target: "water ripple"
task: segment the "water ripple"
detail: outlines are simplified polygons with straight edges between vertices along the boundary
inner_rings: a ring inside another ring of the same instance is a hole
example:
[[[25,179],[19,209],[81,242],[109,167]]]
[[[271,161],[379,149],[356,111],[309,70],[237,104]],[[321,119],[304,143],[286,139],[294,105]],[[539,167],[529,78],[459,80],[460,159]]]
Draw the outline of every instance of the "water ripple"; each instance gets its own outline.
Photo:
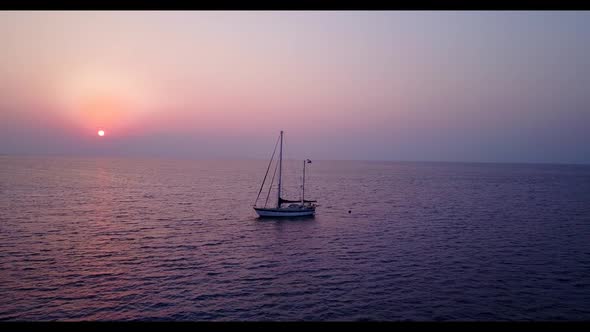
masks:
[[[358,321],[385,320],[590,320],[590,241],[590,167],[582,166],[358,162],[318,162],[310,169],[306,194],[321,201],[316,218],[292,220],[258,220],[250,207],[264,169],[265,161],[243,161],[239,162],[0,157],[0,200],[0,320],[335,320]],[[297,184],[299,165],[286,163],[286,196],[297,197]]]

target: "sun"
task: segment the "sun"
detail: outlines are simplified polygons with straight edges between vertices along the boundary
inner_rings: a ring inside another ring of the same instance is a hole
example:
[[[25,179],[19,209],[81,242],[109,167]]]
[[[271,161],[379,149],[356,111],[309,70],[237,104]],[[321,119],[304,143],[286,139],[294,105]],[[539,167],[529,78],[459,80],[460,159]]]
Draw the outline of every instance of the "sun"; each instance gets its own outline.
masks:
[[[104,130],[99,130],[98,133],[98,135],[102,137],[102,136],[106,135],[105,134]]]

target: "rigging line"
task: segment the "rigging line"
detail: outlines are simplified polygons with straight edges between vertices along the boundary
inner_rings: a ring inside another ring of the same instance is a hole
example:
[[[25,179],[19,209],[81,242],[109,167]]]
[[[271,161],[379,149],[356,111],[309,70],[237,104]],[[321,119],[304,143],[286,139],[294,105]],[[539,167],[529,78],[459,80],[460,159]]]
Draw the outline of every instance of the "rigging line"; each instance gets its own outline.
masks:
[[[288,189],[287,184],[290,182],[284,180],[289,178],[290,177],[284,175],[289,174],[289,166],[287,161],[289,160],[288,155],[287,143],[287,139],[284,134],[283,136],[283,177],[281,180],[282,185],[283,189],[282,192],[285,193],[285,189]]]
[[[288,179],[292,179],[294,174],[293,162],[290,158],[293,156],[287,151],[291,151],[286,148],[286,140],[284,136],[283,139],[283,156],[284,154],[283,162],[284,160],[283,169],[283,188],[289,189],[287,188],[293,189],[293,183]],[[289,175],[291,176],[284,176],[285,174]],[[292,190],[288,193],[292,194]],[[288,194],[284,195],[288,196]]]
[[[278,162],[275,162],[275,167],[269,188],[267,195],[267,196],[264,207],[266,207],[270,194],[273,182],[274,182],[275,174],[276,176],[276,171],[278,167]]]
[[[288,151],[290,150],[286,148],[286,139],[284,135],[283,140],[283,177],[282,181],[283,193],[285,193],[285,196],[289,196],[290,192],[286,193],[289,189],[292,184],[289,179],[292,177],[293,173],[292,160],[288,159],[292,156]],[[286,175],[292,175],[290,176],[284,176]]]
[[[276,141],[275,146],[268,166],[258,194],[254,204],[255,207],[258,200],[264,185],[266,179],[275,154],[279,139],[278,137],[277,139],[277,143]]]

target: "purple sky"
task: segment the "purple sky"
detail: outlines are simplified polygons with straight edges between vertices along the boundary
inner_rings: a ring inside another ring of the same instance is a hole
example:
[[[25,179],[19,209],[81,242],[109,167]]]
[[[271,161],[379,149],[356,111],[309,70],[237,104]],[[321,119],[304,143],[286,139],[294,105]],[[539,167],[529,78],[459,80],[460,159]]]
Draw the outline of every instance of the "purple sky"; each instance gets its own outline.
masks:
[[[409,11],[391,12],[173,12],[18,12],[0,11],[0,154],[28,154],[154,156],[181,158],[268,158],[279,131],[285,129],[288,157],[317,159],[590,163],[590,12],[413,12]],[[104,129],[107,135],[98,138],[97,130]]]

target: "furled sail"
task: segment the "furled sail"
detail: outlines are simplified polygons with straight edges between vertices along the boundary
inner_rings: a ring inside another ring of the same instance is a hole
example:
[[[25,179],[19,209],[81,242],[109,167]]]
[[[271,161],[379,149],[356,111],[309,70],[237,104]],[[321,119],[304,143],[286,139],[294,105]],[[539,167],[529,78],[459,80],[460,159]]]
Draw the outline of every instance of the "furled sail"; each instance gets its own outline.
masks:
[[[301,203],[301,200],[289,200],[281,198],[280,199],[280,204],[285,203]],[[304,200],[304,202],[312,203],[313,202],[318,202],[315,200]]]

